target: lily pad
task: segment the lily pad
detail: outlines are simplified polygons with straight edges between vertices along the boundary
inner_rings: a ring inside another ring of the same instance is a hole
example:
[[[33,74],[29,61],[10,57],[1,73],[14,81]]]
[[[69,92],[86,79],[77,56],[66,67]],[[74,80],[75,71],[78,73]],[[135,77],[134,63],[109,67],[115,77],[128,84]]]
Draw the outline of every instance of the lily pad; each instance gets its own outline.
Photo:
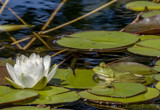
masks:
[[[155,76],[155,80],[160,81],[160,74],[156,74]]]
[[[61,79],[61,85],[68,88],[84,89],[90,88],[95,86],[96,84],[96,83],[93,79],[94,72],[92,70],[82,69],[75,69],[74,74],[73,71],[70,69],[58,69],[53,79],[55,78],[57,79]]]
[[[160,4],[147,1],[133,1],[135,2],[130,2],[126,4],[126,8],[130,9],[134,11],[139,11],[152,10],[156,10],[160,9]]]
[[[155,15],[157,16],[148,17],[150,18],[145,18],[133,24],[130,24],[124,28],[124,30],[125,32],[137,34],[148,35],[160,34],[160,29],[159,24],[160,26],[160,19],[159,21],[160,15]]]
[[[147,56],[157,56],[155,57],[160,56],[160,39],[151,39],[149,40],[145,40],[138,43],[134,46],[130,48],[127,49],[128,51],[133,53]]]
[[[139,36],[141,41],[144,40],[151,39],[155,39],[160,38],[160,36],[158,35],[141,35],[143,36]]]
[[[38,93],[34,91],[28,90],[23,90],[13,89],[9,87],[4,86],[0,86],[0,105],[7,104],[17,103],[23,101],[30,99],[33,99],[38,96]]]
[[[40,91],[35,91],[38,92],[40,96],[39,97],[39,98],[32,102],[30,103],[33,104],[55,104],[66,103],[73,102],[79,100],[80,97],[78,95],[75,91],[69,91],[69,90],[64,88],[51,86],[47,86],[47,87]]]
[[[97,87],[90,90],[88,90],[88,92],[96,95],[105,96],[114,97],[125,98],[130,97],[146,92],[147,90],[145,86],[141,84],[137,83],[112,83],[113,87],[111,88],[100,88],[102,87],[97,88]]]
[[[152,68],[158,72],[160,72],[160,60],[156,61],[154,67]]]
[[[130,104],[132,105],[127,105],[125,108],[125,109],[130,110],[160,110],[160,105],[158,104]]]
[[[138,103],[151,100],[158,97],[159,96],[159,92],[158,90],[154,88],[149,88],[148,86],[147,91],[147,92],[142,94],[127,98],[119,98],[107,97],[95,95],[90,93],[86,91],[83,91],[78,94],[87,101],[95,103],[104,104],[127,104],[134,103]]]
[[[51,110],[49,107],[45,108],[40,108],[32,106],[19,106],[17,107],[13,107],[2,109],[0,110]]]
[[[155,89],[156,87],[159,91],[160,89],[160,82],[157,82],[155,86]]]
[[[123,48],[123,49],[132,44],[136,42],[139,38],[135,35],[127,33],[122,32],[110,31],[87,31],[85,32],[81,32],[69,35],[69,37],[64,37],[57,41],[58,44],[62,46],[71,48],[76,49],[78,49],[80,51],[103,51],[112,51],[119,50]]]
[[[144,18],[153,17],[151,16],[159,15],[160,14],[160,10],[152,10],[148,12],[144,12],[141,16]]]
[[[117,62],[119,63],[114,63],[109,65],[113,70],[121,72],[130,72],[134,74],[141,75],[145,75],[156,74],[157,72],[150,67],[139,63],[133,62]]]

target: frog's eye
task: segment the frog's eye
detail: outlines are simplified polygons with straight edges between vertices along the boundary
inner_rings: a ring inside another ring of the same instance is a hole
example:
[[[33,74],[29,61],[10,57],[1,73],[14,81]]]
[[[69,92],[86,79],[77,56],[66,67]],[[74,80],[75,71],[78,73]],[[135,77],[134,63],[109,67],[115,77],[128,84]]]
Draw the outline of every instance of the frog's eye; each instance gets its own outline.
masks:
[[[103,62],[101,62],[100,65],[103,69],[104,68],[106,67],[106,64]]]

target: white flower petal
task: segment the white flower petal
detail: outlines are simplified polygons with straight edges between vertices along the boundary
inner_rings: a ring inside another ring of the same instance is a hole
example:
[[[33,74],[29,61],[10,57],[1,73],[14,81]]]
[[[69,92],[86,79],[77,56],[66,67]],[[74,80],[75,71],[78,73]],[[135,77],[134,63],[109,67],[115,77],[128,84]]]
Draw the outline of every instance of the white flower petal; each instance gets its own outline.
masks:
[[[35,73],[33,75],[35,81],[38,82],[44,75],[44,66],[41,62],[41,64],[39,64],[35,71]]]
[[[43,62],[45,69],[45,74],[44,72],[45,76],[49,73],[48,72],[51,64],[51,57],[49,55],[45,55],[47,56],[43,57]]]
[[[26,74],[23,74],[22,72],[21,77],[22,81],[25,88],[32,88],[36,83],[36,81],[34,80],[35,79],[30,76]]]
[[[33,53],[29,56],[29,60],[31,60],[31,61],[36,59],[37,55],[34,53]]]
[[[12,65],[11,65],[7,63],[6,66],[8,72],[11,77],[15,83],[16,83],[21,86],[22,86],[20,81],[19,80],[15,71]]]
[[[49,82],[53,77],[56,72],[56,71],[58,67],[58,65],[55,65],[55,66],[51,71],[46,77],[47,77],[47,81]]]
[[[33,75],[35,72],[36,66],[32,63],[29,61],[27,61],[23,66],[22,64],[21,68],[24,74],[31,75]]]

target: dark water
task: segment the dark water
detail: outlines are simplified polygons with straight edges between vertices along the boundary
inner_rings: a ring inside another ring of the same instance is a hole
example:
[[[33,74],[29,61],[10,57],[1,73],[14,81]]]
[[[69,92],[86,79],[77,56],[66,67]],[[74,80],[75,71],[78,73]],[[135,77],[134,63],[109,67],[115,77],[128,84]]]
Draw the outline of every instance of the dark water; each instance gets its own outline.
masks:
[[[134,20],[137,14],[137,12],[135,12],[125,9],[125,5],[126,3],[132,1],[130,0],[119,0],[119,1],[85,18],[84,19],[77,22],[64,27],[55,31],[48,33],[48,35],[54,38],[57,34],[61,34],[67,32],[79,31],[94,30],[113,30],[118,31]],[[33,29],[33,30],[38,32],[40,29],[48,19],[53,11],[59,4],[61,0],[10,0],[9,4],[8,2],[8,7],[12,8],[19,16],[29,24],[36,25]],[[87,13],[95,9],[108,2],[110,1],[108,0],[68,0],[66,4],[63,7],[57,14],[54,19],[48,27],[47,29],[49,29],[60,25],[74,19]],[[94,53],[93,51],[93,53],[89,55],[83,54],[79,56],[78,54],[78,60],[76,66],[76,67],[83,68],[91,68],[96,65],[103,61],[106,62],[110,62],[118,59],[124,57],[129,56],[129,54],[123,53],[108,54],[104,53]],[[10,12],[6,8],[0,16],[0,23],[1,25],[6,24],[23,24]],[[15,57],[19,51],[14,51],[11,49],[5,49],[0,51],[0,57],[5,58],[11,57],[15,58]],[[11,33],[15,38],[20,39],[24,37],[25,36],[30,35],[32,31],[29,29],[27,30],[23,30]],[[95,108],[93,108],[82,103],[79,103],[70,108],[73,108],[71,109],[86,110],[98,110]],[[53,63],[58,63],[62,61],[68,56],[71,54],[67,53],[65,54],[60,54],[52,58]],[[133,55],[132,54],[130,58],[126,58],[125,60],[130,61],[144,62],[145,58],[143,57],[138,57]],[[62,64],[61,67],[67,67],[71,64],[71,60],[68,60],[68,61]],[[44,53],[40,53],[43,55],[48,54],[52,54],[55,52],[46,52]],[[152,63],[147,63],[153,60],[147,58],[148,62],[145,61],[146,64],[150,64]],[[7,37],[2,35],[1,34],[1,39],[7,39]],[[24,42],[20,44],[23,46],[27,43],[25,42]],[[37,46],[41,46],[41,44],[36,44]],[[26,51],[25,54],[27,54]],[[31,49],[34,47],[30,48]]]

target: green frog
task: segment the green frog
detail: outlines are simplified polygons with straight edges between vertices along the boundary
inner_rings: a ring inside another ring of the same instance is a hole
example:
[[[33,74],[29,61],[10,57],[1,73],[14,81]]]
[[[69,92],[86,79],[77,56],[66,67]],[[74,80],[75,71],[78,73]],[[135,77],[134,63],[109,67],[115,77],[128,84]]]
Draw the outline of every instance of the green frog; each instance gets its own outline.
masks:
[[[119,72],[112,69],[103,62],[98,65],[100,66],[95,66],[93,69],[93,70],[100,80],[104,80],[105,82],[109,84],[113,82],[137,82],[141,83],[145,82],[143,78],[143,76],[131,73],[132,72]]]

